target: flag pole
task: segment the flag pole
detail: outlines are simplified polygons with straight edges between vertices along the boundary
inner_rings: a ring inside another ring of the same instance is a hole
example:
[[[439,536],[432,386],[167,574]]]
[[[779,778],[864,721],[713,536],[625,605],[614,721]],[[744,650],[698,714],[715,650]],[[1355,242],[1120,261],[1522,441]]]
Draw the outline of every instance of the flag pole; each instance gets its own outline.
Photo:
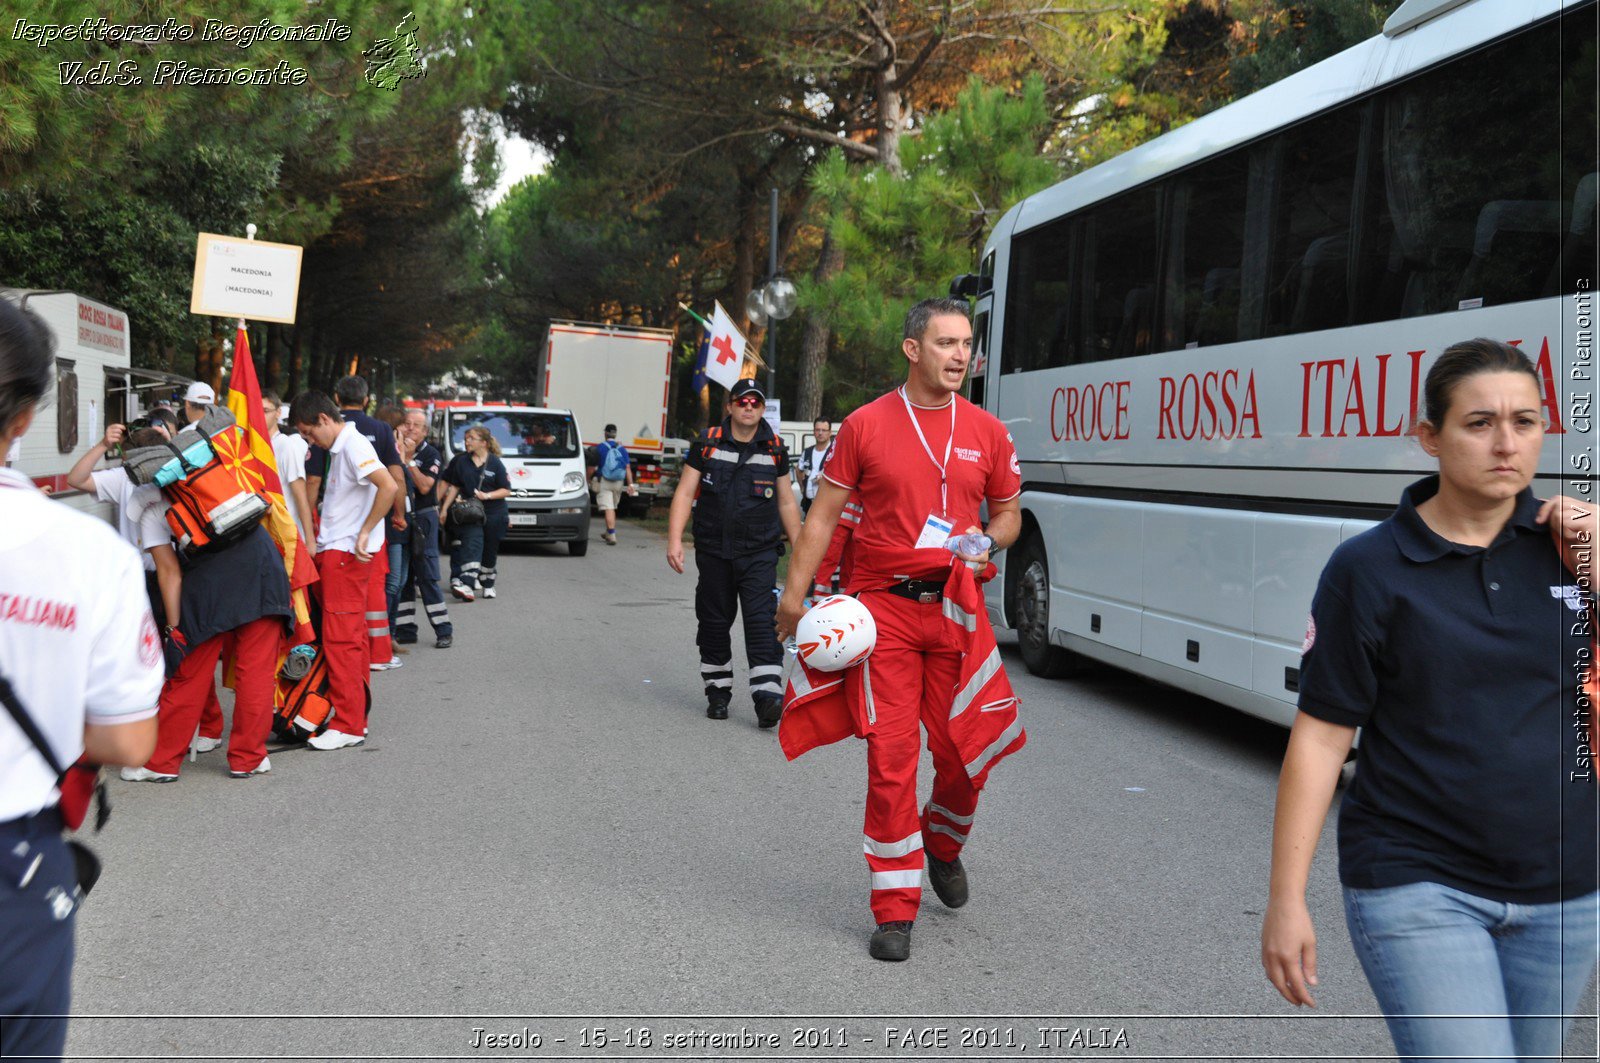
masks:
[[[687,313],[704,327],[708,329],[712,327],[710,323],[694,311],[686,304],[680,301],[677,305]]]

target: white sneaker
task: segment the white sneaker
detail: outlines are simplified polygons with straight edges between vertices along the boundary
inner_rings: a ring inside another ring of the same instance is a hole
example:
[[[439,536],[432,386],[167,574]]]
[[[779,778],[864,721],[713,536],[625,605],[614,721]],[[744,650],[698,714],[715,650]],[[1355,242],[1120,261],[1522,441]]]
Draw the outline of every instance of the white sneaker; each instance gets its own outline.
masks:
[[[308,740],[307,745],[314,749],[322,751],[330,751],[363,744],[364,736],[357,736],[330,729],[319,736],[314,737]]]
[[[221,738],[211,738],[198,736],[192,740],[192,748],[195,753],[206,753],[214,750],[220,747],[222,743]]]
[[[178,774],[168,774],[156,773],[142,767],[123,767],[120,771],[120,778],[125,781],[144,781],[158,783],[169,783],[178,780]]]
[[[402,667],[403,663],[398,656],[392,656],[389,662],[375,662],[369,665],[370,671],[384,671]]]
[[[482,592],[482,596],[486,599],[492,599],[496,597],[496,589],[493,587],[487,587]]]
[[[252,776],[271,772],[270,757],[264,757],[257,767],[249,771],[243,772],[230,770],[230,775],[236,779],[246,779]]]
[[[471,588],[460,582],[453,582],[450,588],[453,595],[463,602],[470,602],[474,601],[474,594]]]

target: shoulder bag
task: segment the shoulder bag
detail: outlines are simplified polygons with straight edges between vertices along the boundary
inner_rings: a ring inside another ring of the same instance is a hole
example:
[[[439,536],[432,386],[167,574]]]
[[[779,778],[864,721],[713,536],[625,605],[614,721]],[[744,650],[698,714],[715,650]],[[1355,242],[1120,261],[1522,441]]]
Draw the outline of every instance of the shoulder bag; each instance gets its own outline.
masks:
[[[91,793],[96,807],[95,831],[102,829],[110,814],[110,801],[98,767],[81,760],[68,768],[63,768],[54,752],[17,696],[8,679],[0,675],[0,699],[18,726],[28,737],[57,777],[62,796],[60,811],[64,823],[70,831],[78,829],[86,819]],[[100,876],[102,865],[97,855],[86,845],[73,839],[65,839],[74,857],[79,897],[87,897]]]

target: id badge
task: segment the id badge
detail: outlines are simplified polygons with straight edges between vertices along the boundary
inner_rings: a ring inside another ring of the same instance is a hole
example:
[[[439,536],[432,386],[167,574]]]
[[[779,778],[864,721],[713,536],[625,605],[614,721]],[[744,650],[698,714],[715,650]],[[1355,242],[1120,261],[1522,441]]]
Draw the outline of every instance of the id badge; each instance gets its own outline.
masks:
[[[952,532],[953,526],[951,522],[931,512],[925,522],[915,546],[916,549],[942,548]]]

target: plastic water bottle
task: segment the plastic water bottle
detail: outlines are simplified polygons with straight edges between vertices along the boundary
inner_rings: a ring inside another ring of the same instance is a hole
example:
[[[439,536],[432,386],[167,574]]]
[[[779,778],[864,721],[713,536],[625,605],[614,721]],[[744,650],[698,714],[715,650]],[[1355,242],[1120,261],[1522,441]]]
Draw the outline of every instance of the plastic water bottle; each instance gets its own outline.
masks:
[[[993,545],[993,539],[985,533],[966,533],[961,535],[951,536],[944,543],[945,548],[955,554],[969,558],[983,554],[991,549]]]

